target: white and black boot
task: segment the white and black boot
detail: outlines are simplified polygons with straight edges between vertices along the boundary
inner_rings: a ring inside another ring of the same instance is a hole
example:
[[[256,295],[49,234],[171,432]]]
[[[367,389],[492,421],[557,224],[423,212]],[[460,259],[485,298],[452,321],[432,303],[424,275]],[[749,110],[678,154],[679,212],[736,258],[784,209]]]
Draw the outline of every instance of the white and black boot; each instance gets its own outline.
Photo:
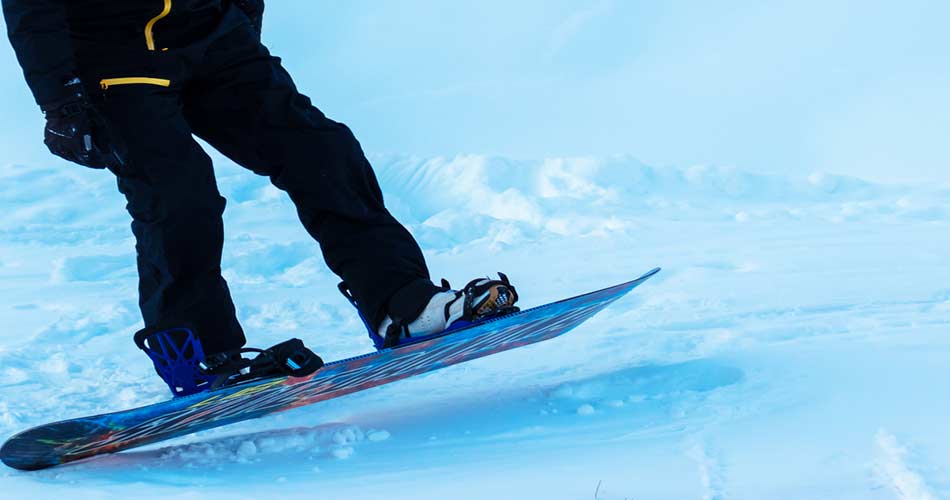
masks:
[[[383,347],[395,347],[413,338],[424,337],[450,330],[457,329],[488,318],[519,311],[515,304],[518,299],[517,293],[505,274],[499,273],[499,279],[482,278],[473,280],[460,290],[453,290],[447,281],[442,280],[441,291],[436,293],[413,319],[408,320],[390,315],[386,316],[377,331],[378,336],[384,340]]]

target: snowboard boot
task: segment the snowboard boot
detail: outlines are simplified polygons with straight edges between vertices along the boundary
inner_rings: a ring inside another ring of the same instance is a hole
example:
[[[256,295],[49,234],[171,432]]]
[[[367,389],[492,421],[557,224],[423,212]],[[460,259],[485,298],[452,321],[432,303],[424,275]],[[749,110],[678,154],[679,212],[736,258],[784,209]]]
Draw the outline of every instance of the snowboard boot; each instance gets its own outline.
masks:
[[[436,292],[420,304],[400,299],[399,292],[391,299],[387,308],[387,314],[380,325],[374,329],[366,322],[370,335],[379,350],[394,347],[405,343],[448,331],[456,330],[489,318],[519,311],[515,304],[518,299],[518,294],[504,273],[499,273],[499,279],[482,278],[473,280],[460,290],[454,290],[446,280],[442,280],[441,287],[436,287]],[[341,283],[340,288],[344,295],[357,305],[345,284]]]
[[[156,371],[176,397],[186,396],[248,381],[282,376],[305,377],[315,372],[323,366],[323,360],[304,345],[301,340],[294,338],[266,349],[244,348],[206,355],[199,339],[189,326],[168,328],[156,327],[143,329],[134,335],[135,344],[146,353],[153,362]],[[251,359],[244,354],[256,354]]]

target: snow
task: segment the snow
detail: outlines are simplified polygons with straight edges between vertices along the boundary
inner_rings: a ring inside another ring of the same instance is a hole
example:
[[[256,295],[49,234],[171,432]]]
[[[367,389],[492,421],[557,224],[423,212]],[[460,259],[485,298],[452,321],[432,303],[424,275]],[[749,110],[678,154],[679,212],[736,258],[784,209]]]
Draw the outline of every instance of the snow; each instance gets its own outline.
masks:
[[[501,499],[752,498],[932,499],[950,497],[950,398],[946,398],[950,369],[950,190],[935,186],[887,185],[826,173],[795,177],[714,166],[651,166],[626,156],[530,160],[474,155],[451,158],[372,157],[390,206],[424,246],[434,275],[457,283],[501,269],[517,283],[523,306],[532,306],[630,279],[657,265],[664,272],[575,331],[560,338],[283,414],[205,432],[158,445],[31,474],[0,467],[0,491],[12,498],[284,498]],[[130,337],[139,324],[132,242],[123,201],[108,173],[77,168],[7,165],[0,171],[0,376],[0,438],[54,420],[132,407],[163,400],[167,393]],[[330,361],[370,351],[371,343],[297,219],[290,201],[261,179],[217,156],[219,185],[229,200],[224,267],[244,325],[256,346],[299,335]]]

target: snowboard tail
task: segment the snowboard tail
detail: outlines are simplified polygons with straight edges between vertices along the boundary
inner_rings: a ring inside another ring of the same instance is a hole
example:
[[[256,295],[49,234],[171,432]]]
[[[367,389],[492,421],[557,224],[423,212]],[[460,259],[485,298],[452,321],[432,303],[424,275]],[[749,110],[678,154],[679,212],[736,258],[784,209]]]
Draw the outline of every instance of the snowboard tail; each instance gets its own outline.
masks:
[[[11,437],[0,449],[0,459],[8,466],[23,470],[37,470],[106,453],[112,453],[327,400],[481,357],[553,338],[573,329],[657,273],[657,268],[630,282],[515,313],[486,320],[461,329],[417,339],[397,347],[329,363],[312,375],[302,378],[284,377],[254,381],[125,411],[63,421],[33,428]]]

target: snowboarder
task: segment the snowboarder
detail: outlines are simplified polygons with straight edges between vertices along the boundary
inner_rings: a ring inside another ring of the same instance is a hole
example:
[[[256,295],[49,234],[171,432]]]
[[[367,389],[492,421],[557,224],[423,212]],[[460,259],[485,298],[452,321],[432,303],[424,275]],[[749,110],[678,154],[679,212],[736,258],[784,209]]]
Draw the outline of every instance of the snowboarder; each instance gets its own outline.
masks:
[[[503,274],[497,279],[476,279],[458,291],[432,282],[421,251],[409,232],[387,210],[373,170],[349,127],[326,118],[298,89],[277,58],[260,41],[264,0],[1,0],[9,36],[32,93],[46,116],[45,143],[53,154],[87,167],[109,169],[117,178],[119,191],[125,195],[136,243],[140,306],[146,328],[135,335],[135,342],[151,357],[157,370],[176,396],[189,394],[247,378],[282,373],[301,375],[316,371],[323,363],[296,338],[263,351],[243,349],[246,340],[221,270],[224,199],[217,190],[211,160],[192,136],[197,136],[240,165],[264,176],[290,196],[307,231],[318,242],[329,268],[344,280],[340,288],[358,309],[377,348],[396,346],[410,337],[431,334],[514,309],[517,294]],[[260,354],[252,360],[241,356],[249,350]]]

